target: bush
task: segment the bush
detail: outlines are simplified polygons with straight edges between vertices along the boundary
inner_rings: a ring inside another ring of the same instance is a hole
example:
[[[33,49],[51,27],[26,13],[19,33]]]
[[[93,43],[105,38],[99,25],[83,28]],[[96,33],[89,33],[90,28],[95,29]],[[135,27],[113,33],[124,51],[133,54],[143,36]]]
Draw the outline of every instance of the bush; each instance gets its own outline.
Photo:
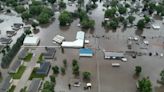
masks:
[[[51,82],[56,83],[56,77],[53,75],[51,75],[50,78]]]
[[[66,25],[71,23],[72,21],[72,17],[70,13],[66,11],[64,11],[60,14],[59,19],[61,27],[62,26],[66,26]]]
[[[61,72],[64,76],[65,72],[65,68],[63,67],[59,68],[61,69]]]
[[[59,72],[59,67],[57,66],[56,66],[52,67],[52,69],[54,74],[58,74]]]
[[[63,63],[64,67],[67,67],[67,60],[65,59],[64,58]]]
[[[95,22],[94,20],[88,19],[83,19],[81,22],[81,24],[83,28],[88,28],[86,29],[90,28],[94,28]]]
[[[91,76],[91,73],[89,72],[83,72],[83,79],[86,80],[90,80]]]

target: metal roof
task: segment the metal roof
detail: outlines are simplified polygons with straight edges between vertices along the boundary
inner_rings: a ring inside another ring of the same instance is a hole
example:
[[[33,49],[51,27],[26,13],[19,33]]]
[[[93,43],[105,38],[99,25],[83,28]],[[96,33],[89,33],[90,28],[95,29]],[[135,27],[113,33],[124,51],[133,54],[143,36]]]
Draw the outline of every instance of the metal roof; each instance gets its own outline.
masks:
[[[18,68],[21,66],[22,62],[21,60],[16,60],[18,61],[15,61],[9,70],[9,73],[13,73],[17,72]]]
[[[40,66],[40,67],[36,72],[37,74],[41,74],[48,75],[49,70],[51,66],[50,62],[43,62]]]
[[[46,48],[47,52],[46,53],[42,53],[45,59],[53,59],[55,55],[56,51],[56,49],[54,48]]]
[[[28,92],[38,92],[39,90],[40,84],[41,86],[42,79],[40,78],[33,78],[28,90]]]
[[[114,57],[124,57],[124,53],[120,52],[104,52],[105,56],[105,58]]]

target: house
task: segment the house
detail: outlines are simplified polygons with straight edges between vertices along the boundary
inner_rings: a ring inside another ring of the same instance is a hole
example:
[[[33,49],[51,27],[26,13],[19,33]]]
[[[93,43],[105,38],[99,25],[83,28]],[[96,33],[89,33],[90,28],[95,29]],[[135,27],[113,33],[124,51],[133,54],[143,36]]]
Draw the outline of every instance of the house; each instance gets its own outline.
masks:
[[[48,47],[45,48],[47,52],[43,53],[42,54],[45,59],[53,59],[55,55],[56,51],[56,49],[54,48],[46,48]]]
[[[3,82],[1,87],[0,92],[8,92],[9,88],[10,89],[13,79],[12,80],[11,76],[9,76],[5,78]]]
[[[120,59],[124,58],[124,53],[120,52],[104,52],[104,58],[107,59],[117,59],[122,60]]]
[[[20,59],[24,59],[27,55],[28,53],[28,49],[26,48],[22,48],[24,49],[21,49],[18,55],[19,60]]]
[[[0,40],[1,43],[4,44],[10,44],[13,40],[11,38],[5,37],[1,37]]]
[[[79,56],[82,56],[89,57],[93,56],[93,52],[92,49],[86,48],[82,49],[79,49]]]
[[[20,67],[23,63],[21,60],[16,60],[18,61],[15,61],[11,67],[10,66],[9,73],[17,73]]]
[[[39,92],[39,90],[42,84],[42,79],[40,78],[33,78],[31,83],[29,87],[27,92]]]
[[[33,37],[35,36],[27,36],[24,40],[23,44],[26,46],[37,46],[40,40],[39,37],[35,37],[37,36]]]
[[[6,31],[7,36],[10,37],[14,36],[16,33],[16,31],[12,30],[8,31],[10,30]]]
[[[77,32],[76,36],[76,40],[71,42],[69,41],[62,41],[64,42],[60,45],[63,47],[72,48],[80,48],[84,47],[85,33],[86,32],[80,31],[78,32]]]
[[[41,62],[39,69],[35,72],[38,74],[48,75],[51,65],[50,62],[46,62],[46,61],[42,63]]]

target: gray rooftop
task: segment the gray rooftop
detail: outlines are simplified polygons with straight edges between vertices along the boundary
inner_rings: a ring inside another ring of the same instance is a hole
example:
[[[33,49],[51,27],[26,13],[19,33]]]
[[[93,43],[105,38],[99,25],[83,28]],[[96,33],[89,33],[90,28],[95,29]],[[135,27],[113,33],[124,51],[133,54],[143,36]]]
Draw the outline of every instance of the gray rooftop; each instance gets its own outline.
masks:
[[[104,52],[105,56],[105,58],[114,57],[120,57],[118,58],[123,57],[124,57],[124,53],[120,52]]]
[[[16,60],[18,61],[15,61],[11,67],[10,66],[9,73],[16,73],[18,69],[21,65],[22,61],[20,60]]]
[[[12,76],[9,76],[5,78],[2,84],[2,86],[0,90],[0,92],[7,92],[9,88],[11,83],[10,83],[12,78],[10,77]]]
[[[48,62],[44,61],[40,66],[40,67],[36,72],[36,73],[41,74],[48,75],[51,65],[50,62]]]
[[[56,51],[56,49],[54,48],[46,48],[47,53],[46,51],[46,53],[42,53],[45,59],[53,59],[55,55]]]
[[[27,92],[38,92],[41,84],[42,80],[41,78],[33,78],[31,83]]]
[[[23,59],[26,57],[28,50],[27,48],[23,48],[25,49],[21,49],[21,51],[19,53],[18,58]]]

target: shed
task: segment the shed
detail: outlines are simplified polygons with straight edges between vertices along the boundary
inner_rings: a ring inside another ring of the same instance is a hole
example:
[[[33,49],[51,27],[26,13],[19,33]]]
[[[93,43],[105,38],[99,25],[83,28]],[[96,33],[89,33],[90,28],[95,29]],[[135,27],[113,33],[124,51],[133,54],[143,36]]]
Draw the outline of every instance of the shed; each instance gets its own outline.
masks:
[[[104,58],[107,59],[120,59],[124,58],[124,53],[120,52],[104,52]]]
[[[20,60],[16,60],[18,61],[15,61],[11,67],[10,66],[9,73],[15,73],[19,70],[20,66],[24,63]]]
[[[3,82],[1,87],[0,92],[7,92],[11,86],[11,84],[13,80],[11,77],[12,76],[9,76],[5,78]]]
[[[50,62],[46,62],[46,61],[42,63],[41,62],[40,68],[35,72],[38,74],[48,75],[51,65]]]
[[[27,46],[37,46],[40,40],[39,41],[39,37],[36,37],[32,36],[34,37],[28,36],[24,39],[24,40],[23,44]]]
[[[29,87],[27,92],[39,92],[39,90],[42,84],[42,79],[40,78],[33,78],[31,83]]]
[[[92,49],[86,48],[82,49],[79,49],[79,56],[84,56],[89,57],[93,56],[93,52]]]
[[[64,38],[63,36],[57,35],[53,38],[53,42],[54,41],[60,44],[63,42]]]

